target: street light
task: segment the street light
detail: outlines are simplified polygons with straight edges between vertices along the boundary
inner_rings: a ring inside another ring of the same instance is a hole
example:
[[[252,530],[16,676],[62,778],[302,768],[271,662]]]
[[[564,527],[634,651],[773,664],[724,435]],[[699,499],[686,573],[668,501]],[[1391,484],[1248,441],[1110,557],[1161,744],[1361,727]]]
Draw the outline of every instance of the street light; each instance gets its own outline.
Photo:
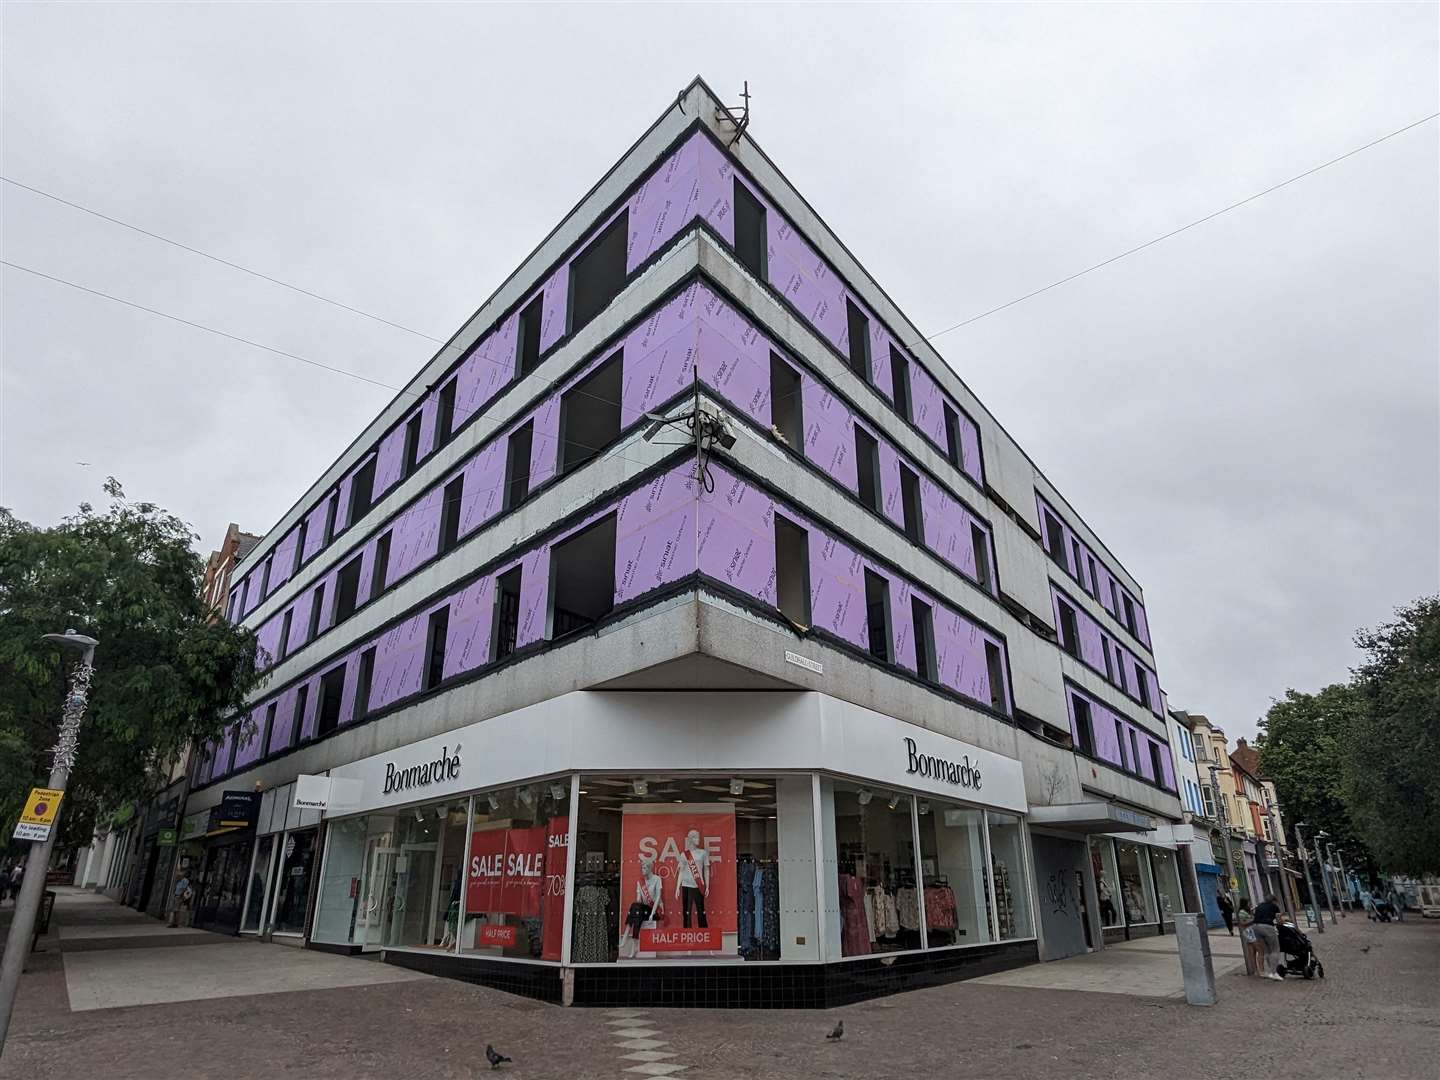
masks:
[[[1263,790],[1267,815],[1271,828],[1272,846],[1278,871],[1278,887],[1287,913],[1294,924],[1295,922],[1295,912],[1291,898],[1284,860],[1284,833],[1280,831],[1276,805],[1271,798],[1268,790]]]
[[[1307,822],[1294,823],[1297,847],[1299,851],[1306,881],[1308,898],[1314,913],[1314,922],[1321,934],[1325,932],[1323,914],[1320,909],[1318,896],[1310,874],[1309,855],[1301,829],[1309,827]]]
[[[1331,919],[1331,925],[1338,924],[1329,874],[1329,869],[1321,848],[1321,840],[1327,839],[1331,835],[1326,831],[1322,830],[1314,836],[1314,845],[1319,872],[1324,886],[1325,896]]]
[[[1228,873],[1226,885],[1226,893],[1233,893],[1238,885],[1230,843],[1227,808],[1218,783],[1218,766],[1212,762],[1208,767],[1211,780],[1211,790],[1218,817]]]
[[[63,801],[54,814],[47,839],[32,843],[26,858],[24,875],[7,938],[3,961],[0,965],[0,1054],[4,1048],[19,981],[29,949],[51,855],[57,838]],[[47,634],[41,639],[65,650],[79,651],[80,658],[73,668],[53,756],[49,788],[63,792],[74,764],[78,743],[78,732],[88,699],[97,640],[70,629],[63,634]]]
[[[1337,889],[1342,916],[1348,917],[1348,903],[1352,895],[1350,884],[1345,868],[1342,853],[1338,856],[1339,874],[1339,882]],[[1333,862],[1337,858],[1333,844],[1327,842],[1327,855]]]

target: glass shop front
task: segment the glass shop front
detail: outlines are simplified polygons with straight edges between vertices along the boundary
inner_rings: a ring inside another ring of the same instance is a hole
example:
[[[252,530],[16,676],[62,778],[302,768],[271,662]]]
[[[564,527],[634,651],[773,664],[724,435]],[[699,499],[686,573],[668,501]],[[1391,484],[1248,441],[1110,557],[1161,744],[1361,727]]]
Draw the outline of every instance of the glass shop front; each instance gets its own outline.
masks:
[[[1184,911],[1176,856],[1173,850],[1116,836],[1102,835],[1090,838],[1090,851],[1103,929],[1125,933],[1130,928],[1141,928],[1151,933],[1165,926],[1173,925],[1175,913]]]

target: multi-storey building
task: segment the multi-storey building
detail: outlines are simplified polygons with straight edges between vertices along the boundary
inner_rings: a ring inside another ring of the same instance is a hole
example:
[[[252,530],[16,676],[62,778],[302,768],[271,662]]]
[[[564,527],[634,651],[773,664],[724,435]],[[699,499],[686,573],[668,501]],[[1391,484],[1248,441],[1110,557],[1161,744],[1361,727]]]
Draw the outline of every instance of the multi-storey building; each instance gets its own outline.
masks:
[[[1258,876],[1263,884],[1263,892],[1281,897],[1292,911],[1300,909],[1296,879],[1299,875],[1285,839],[1285,831],[1274,783],[1260,777],[1260,753],[1241,736],[1229,758],[1245,799],[1254,828],[1252,836],[1256,847]]]
[[[265,788],[247,867],[228,858],[205,865],[245,929],[302,935],[313,948],[381,952],[390,961],[579,1004],[649,1000],[661,984],[674,1002],[816,1005],[1101,947],[1107,934],[1159,933],[1180,899],[1169,826],[1182,816],[1141,586],[700,81],[695,81],[267,534],[248,559],[233,615],[257,630],[270,672],[249,713],[197,760],[192,810],[221,804],[223,793]]]
[[[1229,879],[1228,884],[1235,897],[1257,903],[1262,890],[1257,871],[1254,823],[1241,781],[1234,769],[1225,732],[1202,714],[1188,713],[1197,766],[1202,778],[1202,803],[1214,825],[1211,836],[1217,864],[1223,866]]]
[[[1204,756],[1208,750],[1206,738],[1197,733],[1197,721],[1204,721],[1204,717],[1193,717],[1183,710],[1169,709],[1168,714],[1170,740],[1185,825],[1175,827],[1176,833],[1181,833],[1190,852],[1203,911],[1209,928],[1224,926],[1218,903],[1218,892],[1230,876],[1217,860],[1220,823],[1214,819],[1215,810],[1213,797],[1206,799],[1206,788],[1209,782],[1208,768],[1202,776],[1201,768],[1209,763]]]
[[[209,555],[202,579],[201,594],[208,609],[218,615],[222,614],[234,621],[241,605],[242,596],[231,593],[231,583],[238,566],[261,541],[261,537],[241,531],[233,521],[228,527],[219,548]]]

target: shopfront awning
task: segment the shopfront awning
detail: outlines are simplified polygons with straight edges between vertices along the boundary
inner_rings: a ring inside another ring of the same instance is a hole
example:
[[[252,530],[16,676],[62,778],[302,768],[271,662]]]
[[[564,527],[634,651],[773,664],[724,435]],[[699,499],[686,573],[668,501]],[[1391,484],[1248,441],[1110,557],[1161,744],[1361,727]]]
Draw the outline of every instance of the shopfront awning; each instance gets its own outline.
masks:
[[[1087,802],[1031,807],[1029,811],[1029,821],[1032,826],[1048,827],[1082,833],[1130,833],[1153,832],[1157,827],[1154,819],[1149,815],[1107,802],[1087,800]]]

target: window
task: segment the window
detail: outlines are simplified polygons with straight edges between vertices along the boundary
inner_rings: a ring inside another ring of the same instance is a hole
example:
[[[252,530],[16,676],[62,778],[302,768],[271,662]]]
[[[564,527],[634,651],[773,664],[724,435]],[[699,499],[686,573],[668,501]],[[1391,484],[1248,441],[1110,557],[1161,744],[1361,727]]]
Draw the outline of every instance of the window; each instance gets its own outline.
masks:
[[[293,614],[293,607],[287,608],[282,617],[282,625],[277,644],[277,651],[276,662],[283,660],[288,653],[289,647],[289,640],[292,626]]]
[[[359,671],[353,707],[352,720],[357,721],[368,715],[376,653],[376,647],[372,646],[361,653],[359,664]]]
[[[1125,625],[1132,635],[1138,637],[1134,603],[1128,595],[1123,596],[1124,617]]]
[[[369,511],[373,504],[373,493],[377,459],[372,457],[352,476],[349,500],[348,522],[352,524],[359,520]]]
[[[1101,643],[1107,681],[1113,682],[1114,678],[1109,639],[1102,634],[1101,637]]]
[[[507,444],[506,483],[504,510],[511,510],[528,498],[533,436],[533,420],[528,420],[508,436]]]
[[[1071,700],[1075,721],[1077,746],[1081,753],[1091,757],[1095,756],[1093,721],[1089,702],[1072,694]]]
[[[770,360],[770,392],[773,429],[785,443],[798,452],[804,453],[804,438],[802,384],[800,373],[772,352]]]
[[[921,871],[927,890],[927,944],[931,948],[992,942],[991,911],[986,872],[984,811],[932,798],[920,802],[918,809]]]
[[[864,575],[867,612],[867,625],[870,655],[881,661],[888,662],[890,658],[890,618],[888,581],[866,568]]]
[[[916,672],[919,679],[926,682],[934,682],[936,678],[936,665],[933,629],[933,609],[917,597],[912,596],[912,628],[916,660]]]
[[[309,685],[301,685],[297,693],[291,728],[289,734],[288,746],[293,747],[298,743],[302,731],[308,703],[308,695]]]
[[[346,670],[346,664],[341,664],[320,677],[320,698],[317,722],[317,737],[323,737],[333,731],[339,726]]]
[[[1063,565],[1066,561],[1064,546],[1063,530],[1058,520],[1047,512],[1044,519],[1047,541],[1047,548],[1052,558]]]
[[[999,935],[1001,940],[1028,937],[1034,933],[1031,922],[1023,839],[1024,823],[1020,817],[988,810],[986,816],[989,832]]]
[[[914,882],[917,873],[911,796],[880,788],[821,778],[823,805],[833,805],[836,867],[841,917],[831,921],[840,925],[840,955],[847,957],[920,948],[918,918],[911,926],[889,925],[867,918],[865,899],[887,897],[900,879]],[[1020,889],[1024,880],[1015,866],[1015,886]],[[869,937],[870,926],[875,926],[874,941]],[[823,798],[828,787],[833,792],[830,799]]]
[[[893,402],[900,415],[907,421],[911,420],[908,360],[891,344],[890,354],[892,389]]]
[[[1109,588],[1111,600],[1111,609],[1112,613],[1119,617],[1121,606],[1118,599],[1117,586],[1115,581],[1112,578],[1109,583]]]
[[[1121,890],[1114,854],[1114,842],[1109,836],[1091,836],[1090,841],[1091,863],[1096,883],[1102,927],[1107,928],[1124,925],[1123,915],[1119,906]]]
[[[1117,718],[1114,723],[1116,738],[1117,752],[1119,759],[1119,764],[1122,769],[1129,769],[1131,764],[1126,762],[1124,731],[1123,726]]]
[[[983,528],[973,523],[971,529],[971,537],[976,573],[976,581],[988,592],[994,592],[991,572],[988,537]]]
[[[443,554],[453,549],[458,541],[462,506],[464,498],[464,473],[462,472],[446,485],[443,490],[438,554]]]
[[[620,435],[623,350],[617,352],[586,377],[561,396],[560,436],[562,444],[560,473],[568,472],[596,456]]]
[[[273,559],[273,555],[263,563],[260,584],[259,599],[262,600],[269,595],[269,588]]]
[[[1116,841],[1121,893],[1126,920],[1130,925],[1152,923],[1156,922],[1153,890],[1149,869],[1146,849],[1139,845]]]
[[[1209,785],[1202,785],[1201,790],[1204,806],[1204,812],[1206,817],[1214,820],[1217,816],[1213,788]]]
[[[444,667],[448,632],[449,610],[448,604],[431,613],[429,617],[422,689],[429,690],[439,685],[444,677]]]
[[[412,890],[419,910],[406,920],[405,935],[394,943],[453,949],[455,934],[447,932],[447,917],[469,928],[459,934],[462,954],[469,956],[561,961],[564,932],[569,842],[571,778],[565,775],[557,781],[497,789],[476,796],[467,837],[465,802],[431,808],[425,824],[411,820],[422,850],[436,851],[425,871],[424,884]],[[589,924],[608,961],[623,913],[614,913],[607,925]],[[619,896],[621,870],[617,844],[617,860],[606,864]],[[602,814],[619,836],[620,813]],[[464,866],[468,838],[470,861],[466,873],[458,872]],[[464,918],[449,914],[459,906],[463,904]],[[587,885],[596,880],[588,875],[579,879]],[[667,895],[666,908],[679,903]]]
[[[1137,735],[1133,728],[1129,730],[1130,756],[1132,771],[1138,775],[1140,771],[1140,759]]]
[[[263,730],[261,734],[260,757],[268,756],[272,749],[271,743],[278,704],[278,702],[272,702],[267,707],[265,712]]]
[[[338,572],[336,580],[334,625],[337,625],[350,617],[356,611],[363,557],[358,555],[352,559]]]
[[[1093,557],[1088,558],[1088,564],[1090,580],[1090,593],[1098,600],[1101,595],[1098,579],[1097,566]]]
[[[1128,687],[1126,683],[1124,659],[1124,652],[1117,642],[1114,646],[1115,668],[1115,678],[1114,683],[1123,691],[1128,693]]]
[[[1064,601],[1056,601],[1059,614],[1061,647],[1073,657],[1079,658],[1080,652],[1075,610]]]
[[[808,536],[806,531],[777,514],[774,525],[776,552],[776,605],[791,623],[802,629],[810,626]]]
[[[847,298],[847,314],[849,357],[850,366],[860,378],[866,382],[870,382],[869,324],[868,319],[855,303]]]
[[[405,439],[403,463],[403,476],[408,477],[414,473],[420,460],[420,442],[423,419],[423,411],[417,411],[407,422],[405,430]]]
[[[1155,742],[1147,740],[1151,766],[1155,782],[1158,786],[1165,787],[1165,777],[1159,747]]]
[[[1198,732],[1193,732],[1190,736],[1192,740],[1196,761],[1204,761],[1208,760],[1204,738],[1202,734]]]
[[[854,435],[858,488],[858,494],[861,502],[877,512],[881,510],[880,493],[881,487],[880,483],[878,457],[878,442],[860,425],[854,424]]]
[[[434,443],[437,448],[446,444],[452,438],[457,387],[457,379],[451,379],[440,391],[437,407],[436,432]]]
[[[493,659],[498,661],[512,654],[517,646],[521,596],[522,570],[521,565],[517,565],[498,577],[496,589]]]
[[[539,365],[544,295],[543,291],[534,297],[521,312],[518,319],[517,340],[517,377],[525,377]]]
[[[299,527],[294,561],[292,567],[292,573],[298,570],[303,563],[308,533],[308,518],[302,520]]]
[[[380,595],[385,590],[391,546],[392,533],[388,530],[378,538],[373,559],[371,585],[369,594],[372,599]]]
[[[1008,713],[1005,685],[1004,667],[1000,648],[995,643],[985,642],[984,646],[990,695],[990,705],[997,712]]]
[[[963,443],[960,432],[960,421],[958,413],[946,402],[943,406],[945,429],[947,459],[958,469],[963,469],[964,465],[963,456]]]
[[[614,608],[616,515],[612,513],[555,545],[551,552],[551,637],[557,639],[595,624]]]
[[[1137,686],[1138,696],[1141,703],[1148,708],[1151,704],[1148,682],[1145,671],[1137,661],[1134,667],[1134,672]]]
[[[1073,572],[1082,590],[1089,592],[1085,580],[1081,549],[1078,540],[1071,539],[1071,548],[1073,560],[1072,564]]]
[[[569,333],[577,332],[614,299],[624,287],[626,275],[628,210],[622,212],[570,265]]]
[[[325,594],[324,583],[317,586],[312,595],[307,641],[313,641],[317,636],[320,630]]]
[[[734,249],[737,260],[762,282],[767,279],[767,246],[766,211],[758,200],[738,178],[734,182],[734,204],[735,208],[734,229],[735,240]]]
[[[333,540],[335,533],[335,526],[338,504],[338,491],[327,497],[324,531],[324,538],[323,545],[328,546]]]
[[[906,536],[914,543],[923,546],[924,538],[921,497],[918,476],[902,464],[900,470],[903,517],[903,525]]]

